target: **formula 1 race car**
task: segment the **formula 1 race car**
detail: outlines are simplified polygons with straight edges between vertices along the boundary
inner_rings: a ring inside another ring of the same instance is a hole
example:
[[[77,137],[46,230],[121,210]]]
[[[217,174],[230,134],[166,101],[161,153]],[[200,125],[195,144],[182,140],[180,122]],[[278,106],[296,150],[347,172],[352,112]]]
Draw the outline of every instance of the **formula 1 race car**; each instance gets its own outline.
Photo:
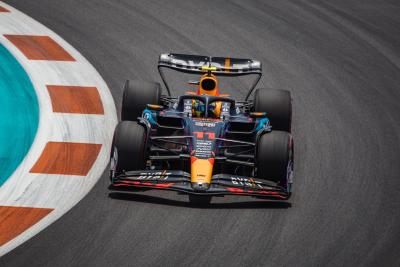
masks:
[[[135,81],[126,81],[124,88],[121,116],[122,121],[117,125],[114,135],[111,152],[110,168],[111,190],[124,191],[132,191],[139,188],[170,190],[189,195],[190,202],[209,203],[212,196],[241,195],[278,200],[286,200],[290,198],[293,175],[293,140],[291,134],[292,105],[290,92],[285,90],[267,89],[254,89],[262,75],[261,63],[255,60],[176,54],[162,54],[159,59],[158,68],[168,94],[163,96],[160,84],[155,82]],[[252,75],[256,77],[244,101],[236,101],[228,95],[220,93],[219,77]],[[199,74],[200,80],[190,82],[196,89],[176,98],[171,96],[170,89],[163,70],[166,68],[190,74]],[[254,90],[253,101],[248,99]]]

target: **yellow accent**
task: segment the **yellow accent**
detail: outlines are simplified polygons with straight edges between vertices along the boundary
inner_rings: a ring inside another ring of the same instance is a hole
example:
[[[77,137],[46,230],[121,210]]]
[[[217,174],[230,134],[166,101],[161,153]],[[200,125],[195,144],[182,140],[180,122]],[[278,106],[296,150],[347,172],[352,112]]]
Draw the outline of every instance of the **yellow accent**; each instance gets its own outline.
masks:
[[[215,71],[218,69],[214,66],[202,66],[202,70],[207,71]]]
[[[151,110],[162,110],[163,108],[163,106],[161,105],[151,104],[147,104],[147,108],[149,108]]]
[[[209,160],[205,159],[196,159],[191,165],[191,182],[194,183],[211,183],[211,179],[213,170],[213,166]]]
[[[259,118],[266,117],[266,113],[264,112],[252,112],[251,111],[250,116],[254,118]]]
[[[226,58],[225,61],[225,70],[226,72],[230,72],[230,68],[231,62],[230,58]]]

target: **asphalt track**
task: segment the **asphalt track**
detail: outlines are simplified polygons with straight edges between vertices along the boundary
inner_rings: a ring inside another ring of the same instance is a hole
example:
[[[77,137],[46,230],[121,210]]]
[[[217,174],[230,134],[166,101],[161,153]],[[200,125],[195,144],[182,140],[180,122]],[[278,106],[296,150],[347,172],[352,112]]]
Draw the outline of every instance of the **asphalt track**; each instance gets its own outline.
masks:
[[[294,133],[296,144],[295,193],[289,205],[262,202],[248,198],[231,197],[216,199],[210,207],[196,208],[188,206],[186,197],[166,192],[137,193],[131,196],[109,195],[107,175],[103,176],[91,192],[74,208],[59,220],[29,241],[0,259],[0,266],[137,266],[157,265],[264,266],[400,266],[400,260],[400,67],[400,4],[397,0],[267,1],[134,1],[6,0],[10,4],[48,26],[76,48],[94,65],[111,88],[115,101],[120,109],[123,81],[128,78],[159,79],[156,70],[157,55],[163,52],[175,52],[259,58],[264,64],[263,86],[290,89],[294,100]],[[233,95],[239,98],[245,95],[244,90],[232,89]]]

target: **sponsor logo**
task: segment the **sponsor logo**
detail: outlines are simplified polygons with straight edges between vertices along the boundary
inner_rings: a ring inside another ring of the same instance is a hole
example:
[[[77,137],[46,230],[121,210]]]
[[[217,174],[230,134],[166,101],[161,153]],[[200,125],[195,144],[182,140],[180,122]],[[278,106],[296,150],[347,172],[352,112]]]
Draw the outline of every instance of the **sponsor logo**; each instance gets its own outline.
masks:
[[[293,161],[290,161],[287,167],[287,182],[288,184],[292,184],[293,182],[294,171],[293,168]]]
[[[198,122],[198,121],[209,122],[221,122],[222,120],[218,118],[196,118],[194,119],[193,120],[193,121]]]
[[[146,109],[143,113],[142,115],[143,119],[142,121],[150,128],[152,124],[156,124],[156,122],[153,117],[152,112],[150,112],[150,111]]]
[[[151,120],[152,116],[149,112],[144,113],[144,117],[143,115],[144,119],[149,120]]]
[[[213,143],[212,141],[206,140],[197,140],[195,154],[196,157],[203,158],[208,158],[212,157]]]
[[[110,169],[111,177],[114,178],[115,176],[116,169],[118,161],[118,152],[116,147],[113,148],[113,153],[111,158],[110,159]]]
[[[192,100],[190,99],[188,99],[184,101],[184,113],[188,115],[186,116],[192,117]]]
[[[220,62],[212,61],[210,67],[207,67],[207,66],[209,62],[208,61],[198,60],[188,60],[177,58],[170,58],[169,60],[171,64],[184,67],[191,69],[196,69],[196,68],[200,69],[207,70],[210,68],[214,71],[218,69],[222,69],[222,70],[226,69],[225,71],[229,72],[230,67],[231,68],[240,70],[252,68],[259,68],[261,67],[259,62],[255,61],[247,63],[239,63],[231,62],[231,60],[228,60],[229,64],[226,64],[226,58],[224,61]],[[164,60],[167,58],[163,58]]]
[[[195,121],[195,126],[206,127],[214,128],[216,125],[216,123],[214,122],[199,121]]]
[[[110,161],[110,169],[114,171],[115,171],[118,160],[118,151],[116,147],[113,148],[113,153],[111,158]]]
[[[139,177],[136,179],[145,180],[164,180],[168,179],[169,175],[173,174],[168,172],[164,171],[158,172],[141,172]]]
[[[256,181],[252,178],[247,178],[235,177],[231,177],[232,184],[237,185],[254,188],[263,188],[263,187],[260,182]]]

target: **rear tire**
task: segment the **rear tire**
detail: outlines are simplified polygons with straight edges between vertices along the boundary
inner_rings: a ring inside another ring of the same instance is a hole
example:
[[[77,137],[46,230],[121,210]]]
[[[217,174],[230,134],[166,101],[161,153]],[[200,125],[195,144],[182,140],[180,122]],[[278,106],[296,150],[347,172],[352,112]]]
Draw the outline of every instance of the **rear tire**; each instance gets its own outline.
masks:
[[[271,125],[273,130],[278,130],[282,131],[291,132],[292,107],[291,98],[290,92],[286,90],[274,89],[256,89],[254,96],[254,111],[259,112],[266,112]]]
[[[137,118],[142,116],[142,112],[146,107],[147,104],[160,104],[161,96],[161,87],[159,83],[143,81],[135,80],[131,81],[127,80],[125,84],[124,89],[122,104],[121,116],[121,120],[137,121]]]
[[[144,127],[136,122],[128,121],[121,121],[117,126],[115,130],[112,144],[110,166],[110,176],[111,180],[116,176],[120,174],[124,171],[143,170],[145,166],[146,138],[146,131]]]
[[[263,134],[259,139],[257,145],[257,177],[263,179],[270,180],[279,183],[279,185],[284,187],[289,191],[292,183],[293,173],[293,158],[294,152],[292,136],[288,132],[280,131],[273,131]]]

